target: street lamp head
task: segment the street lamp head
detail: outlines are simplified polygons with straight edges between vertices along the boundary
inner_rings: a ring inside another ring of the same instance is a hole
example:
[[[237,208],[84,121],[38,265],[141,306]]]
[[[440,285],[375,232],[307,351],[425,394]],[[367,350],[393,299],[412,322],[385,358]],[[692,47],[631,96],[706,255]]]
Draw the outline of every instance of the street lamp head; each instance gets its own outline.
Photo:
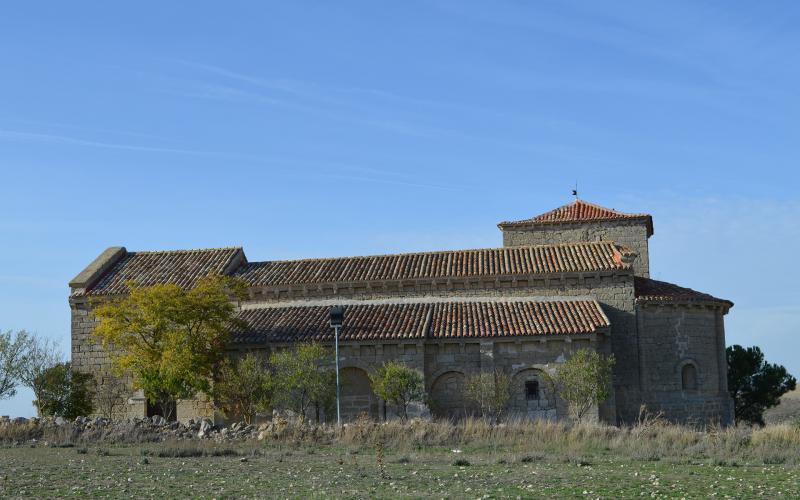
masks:
[[[330,310],[330,327],[341,327],[343,323],[344,315],[344,306],[333,306]]]

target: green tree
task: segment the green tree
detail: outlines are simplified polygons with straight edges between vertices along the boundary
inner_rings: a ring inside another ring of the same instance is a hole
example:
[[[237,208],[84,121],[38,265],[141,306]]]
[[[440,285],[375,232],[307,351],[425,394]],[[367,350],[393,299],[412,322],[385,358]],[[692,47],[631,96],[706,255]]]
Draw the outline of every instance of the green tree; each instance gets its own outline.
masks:
[[[420,372],[409,367],[403,363],[395,361],[388,361],[370,375],[370,379],[373,391],[377,396],[395,407],[401,419],[407,419],[407,409],[410,403],[417,401],[422,401],[425,395],[423,377]]]
[[[568,360],[558,366],[551,382],[560,397],[568,403],[571,415],[574,420],[580,422],[592,407],[600,404],[610,397],[612,372],[615,361],[613,355],[606,357],[591,349],[580,349],[572,354]]]
[[[15,333],[9,331],[5,332],[0,332],[0,400],[7,399],[16,395],[16,387],[21,383],[21,379],[25,357],[31,343],[31,337],[26,331],[19,331]]]
[[[59,416],[70,419],[91,414],[93,410],[92,399],[93,377],[89,374],[73,370],[69,362],[55,364],[38,376],[37,384],[40,388],[37,399],[34,403],[37,407],[41,416]]]
[[[252,353],[250,353],[236,361],[226,360],[223,364],[214,384],[213,393],[216,405],[227,417],[239,416],[249,425],[257,414],[269,410],[271,405],[273,386],[273,377],[263,359]]]
[[[273,398],[276,405],[289,409],[305,421],[311,407],[329,409],[335,399],[335,372],[329,368],[334,355],[327,349],[318,344],[310,343],[275,352],[270,357],[270,364],[273,370],[274,384]]]
[[[780,399],[783,394],[796,388],[796,379],[781,365],[767,363],[761,350],[757,346],[745,348],[739,345],[734,345],[726,348],[726,353],[728,368],[728,388],[734,403],[735,418],[737,422],[747,422],[753,424],[764,425],[763,414],[766,409],[780,404]]]
[[[464,387],[464,395],[467,400],[472,401],[477,405],[483,418],[494,424],[498,422],[507,408],[511,395],[511,377],[503,371],[497,370],[490,372],[482,372],[473,374],[466,377]]]
[[[213,374],[224,358],[231,331],[245,326],[236,317],[237,309],[231,299],[244,297],[246,286],[240,280],[223,276],[210,276],[201,280],[192,289],[185,289],[173,284],[160,284],[148,287],[140,287],[130,282],[130,293],[123,297],[97,302],[93,312],[98,322],[93,334],[108,352],[118,374],[131,373],[135,387],[141,388],[149,401],[160,406],[163,417],[170,419],[174,400],[194,397],[199,392],[209,393]]]

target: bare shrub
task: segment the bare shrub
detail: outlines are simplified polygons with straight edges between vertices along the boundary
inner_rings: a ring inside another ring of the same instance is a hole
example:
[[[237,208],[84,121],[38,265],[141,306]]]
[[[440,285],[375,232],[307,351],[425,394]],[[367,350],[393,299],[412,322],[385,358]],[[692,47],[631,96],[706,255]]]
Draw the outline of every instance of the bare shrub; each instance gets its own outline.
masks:
[[[63,361],[63,357],[59,344],[51,339],[34,335],[30,335],[27,340],[28,344],[21,361],[18,376],[21,383],[32,390],[36,399],[34,403],[38,413],[42,414],[39,404],[45,400],[44,395],[46,388],[46,380],[44,376],[46,372]]]
[[[10,331],[4,332],[0,331],[0,400],[11,398],[16,394],[16,387],[21,382],[20,378],[27,353],[31,345],[31,336],[25,331],[12,332]]]
[[[500,370],[496,370],[492,372],[482,372],[470,375],[466,378],[464,386],[464,395],[467,400],[475,403],[478,407],[483,418],[494,424],[498,422],[505,411],[511,396],[511,377],[506,373]]]
[[[99,414],[105,418],[111,419],[117,415],[117,412],[125,406],[125,398],[128,388],[123,380],[109,372],[104,372],[98,376],[95,394],[95,405]]]

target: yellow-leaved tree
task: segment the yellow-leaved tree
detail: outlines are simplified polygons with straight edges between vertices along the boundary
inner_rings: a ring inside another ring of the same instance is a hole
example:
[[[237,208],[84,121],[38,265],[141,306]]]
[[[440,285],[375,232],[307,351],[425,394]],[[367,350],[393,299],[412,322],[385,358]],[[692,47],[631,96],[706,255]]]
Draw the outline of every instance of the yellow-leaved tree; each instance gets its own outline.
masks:
[[[136,388],[141,388],[149,402],[159,407],[164,418],[171,419],[174,400],[192,398],[197,392],[210,392],[215,371],[223,360],[231,331],[245,326],[236,317],[237,308],[233,301],[245,297],[246,285],[240,280],[225,276],[214,275],[201,279],[193,288],[185,289],[173,284],[161,284],[145,287],[129,284],[130,292],[127,296],[98,301],[92,311],[98,322],[93,334],[110,355],[115,370],[120,374],[131,374]]]

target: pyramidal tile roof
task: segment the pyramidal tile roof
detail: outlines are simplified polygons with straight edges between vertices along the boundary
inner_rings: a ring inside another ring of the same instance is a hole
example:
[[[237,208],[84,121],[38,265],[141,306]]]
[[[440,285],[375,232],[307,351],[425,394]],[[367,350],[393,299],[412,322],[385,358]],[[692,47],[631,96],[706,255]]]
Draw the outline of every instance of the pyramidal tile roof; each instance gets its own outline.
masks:
[[[502,229],[533,226],[550,224],[616,220],[624,219],[633,220],[642,220],[646,222],[648,227],[648,236],[653,234],[652,216],[645,214],[636,214],[626,213],[600,206],[577,198],[575,201],[529,219],[502,222],[497,225]]]

